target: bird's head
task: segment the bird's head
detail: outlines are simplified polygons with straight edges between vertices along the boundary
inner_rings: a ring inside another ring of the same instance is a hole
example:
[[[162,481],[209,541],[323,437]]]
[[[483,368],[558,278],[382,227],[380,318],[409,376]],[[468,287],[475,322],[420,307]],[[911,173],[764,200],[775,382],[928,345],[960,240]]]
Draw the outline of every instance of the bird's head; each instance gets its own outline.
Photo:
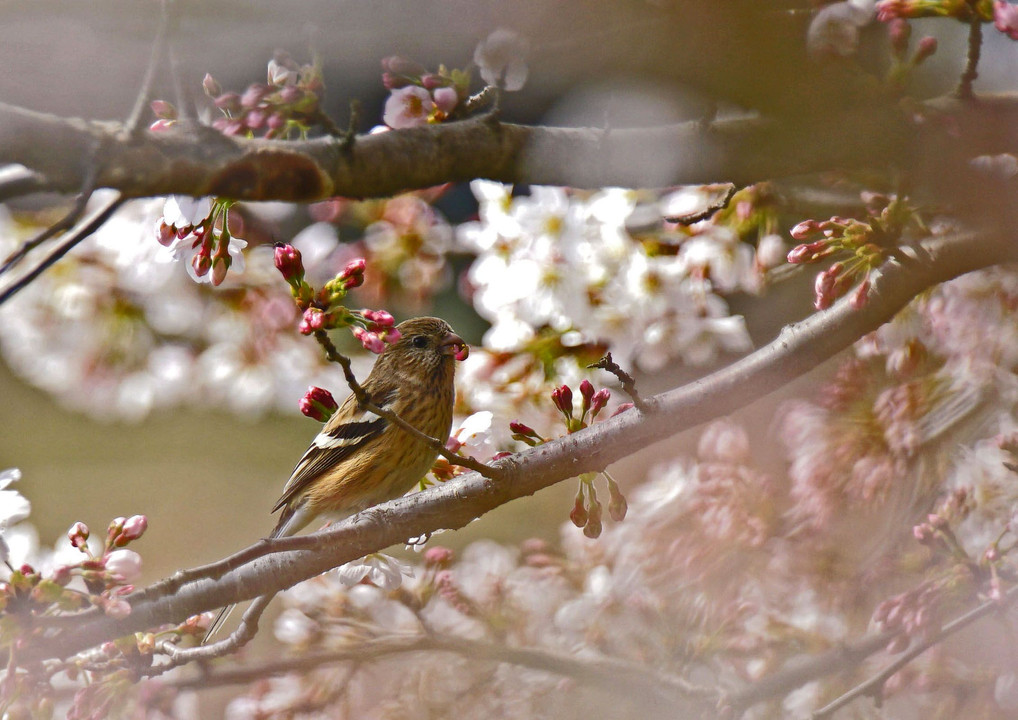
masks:
[[[382,357],[389,363],[395,364],[399,370],[411,374],[422,371],[429,373],[434,372],[444,366],[451,366],[454,360],[463,360],[468,356],[469,348],[444,320],[432,317],[421,317],[404,321],[396,327],[400,334],[400,339],[386,350]]]

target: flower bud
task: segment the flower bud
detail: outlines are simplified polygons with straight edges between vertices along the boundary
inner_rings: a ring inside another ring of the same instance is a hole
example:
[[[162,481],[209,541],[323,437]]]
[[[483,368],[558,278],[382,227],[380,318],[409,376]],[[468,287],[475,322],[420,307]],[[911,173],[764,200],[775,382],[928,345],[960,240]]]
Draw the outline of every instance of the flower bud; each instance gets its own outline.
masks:
[[[602,504],[594,498],[591,503],[589,508],[587,521],[583,528],[583,534],[587,537],[593,539],[599,537],[602,531]]]
[[[235,92],[229,92],[216,96],[213,101],[216,107],[231,114],[235,114],[241,111],[241,97]]]
[[[299,402],[300,411],[308,417],[324,423],[331,417],[338,408],[337,402],[329,391],[316,386],[309,386],[308,390]]]
[[[536,432],[530,427],[523,423],[516,421],[511,421],[509,425],[512,432],[523,435],[530,436],[536,435]]]
[[[613,413],[612,412],[611,418],[633,408],[635,404],[631,402],[627,402],[619,405]]]
[[[240,105],[244,108],[250,109],[258,106],[262,101],[273,89],[266,85],[261,85],[253,82],[240,97]]]
[[[285,244],[281,243],[274,246],[274,262],[275,266],[280,272],[286,282],[292,285],[297,285],[303,281],[305,271],[302,264],[302,257],[300,251],[290,244]]]
[[[362,345],[366,349],[375,354],[381,354],[386,348],[386,344],[378,334],[364,329],[360,327],[352,327],[352,334]]]
[[[568,417],[572,417],[573,407],[573,394],[571,389],[566,385],[562,385],[552,391],[551,397],[556,408]]]
[[[303,313],[301,322],[298,327],[300,334],[309,335],[324,328],[325,324],[325,314],[320,308],[314,307],[309,307]]]
[[[419,77],[425,74],[426,70],[422,65],[402,56],[394,55],[382,59],[382,70],[390,73],[414,77]]]
[[[212,260],[209,254],[203,248],[192,257],[192,266],[197,277],[204,277],[212,267]]]
[[[615,522],[621,522],[625,518],[628,508],[628,504],[618,485],[612,480],[608,479],[609,499],[608,509],[609,515]]]
[[[911,25],[905,20],[901,18],[892,19],[887,27],[893,53],[900,58],[904,57],[909,41],[911,33]]]
[[[126,582],[132,582],[140,576],[141,572],[141,556],[133,550],[122,548],[110,552],[104,559],[104,566],[107,572],[116,576]]]
[[[594,394],[591,400],[591,419],[595,418],[605,406],[610,398],[611,394],[607,388],[603,388]]]
[[[356,258],[348,263],[338,277],[346,289],[354,288],[363,284],[366,265],[364,258]]]
[[[793,239],[800,240],[804,240],[811,234],[817,230],[817,223],[813,220],[806,220],[797,224],[790,230],[790,234]]]
[[[581,381],[579,388],[582,399],[582,414],[585,415],[588,411],[591,405],[591,401],[595,392],[592,384],[586,379]]]
[[[938,42],[935,37],[927,36],[921,39],[918,45],[916,53],[913,60],[914,64],[919,64],[923,62],[935,53],[938,47]]]
[[[392,327],[395,323],[393,316],[385,310],[377,310],[363,309],[360,314],[375,327],[372,329]]]
[[[118,540],[122,538],[124,543],[135,540],[141,537],[147,529],[148,522],[146,515],[134,515],[127,519],[124,524]]]
[[[229,268],[232,263],[232,259],[228,255],[224,256],[218,255],[212,260],[211,273],[211,284],[218,287],[225,279],[228,273]]]
[[[202,82],[202,86],[205,92],[209,97],[216,98],[222,94],[222,86],[212,77],[210,73],[206,73]]]
[[[444,567],[449,565],[453,561],[454,554],[451,549],[441,546],[434,546],[425,551],[424,556],[424,560],[426,565],[434,567]]]
[[[577,494],[574,501],[574,505],[569,515],[570,520],[576,527],[581,528],[586,525],[588,518],[587,510],[584,504],[582,488]]]
[[[405,76],[396,74],[389,72],[383,72],[382,77],[382,83],[386,90],[400,89],[409,85],[413,82]]]
[[[150,107],[157,118],[168,120],[173,120],[177,119],[177,110],[171,103],[161,100],[155,100],[151,102]]]
[[[90,533],[89,528],[84,523],[79,521],[72,525],[67,534],[72,546],[80,550],[87,545],[87,540]]]
[[[451,87],[439,87],[433,91],[433,96],[436,107],[447,115],[454,110],[459,101],[459,96],[455,89]]]

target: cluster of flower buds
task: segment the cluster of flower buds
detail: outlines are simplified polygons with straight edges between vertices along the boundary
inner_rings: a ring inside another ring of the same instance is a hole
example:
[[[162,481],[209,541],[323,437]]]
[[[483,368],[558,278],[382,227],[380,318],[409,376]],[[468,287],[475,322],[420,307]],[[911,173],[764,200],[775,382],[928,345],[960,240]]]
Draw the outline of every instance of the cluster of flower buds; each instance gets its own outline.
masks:
[[[338,405],[331,393],[327,390],[316,386],[311,386],[299,402],[299,406],[301,413],[308,417],[323,423],[327,421],[338,409]]]
[[[581,407],[579,417],[574,416],[573,400],[574,396],[573,391],[567,385],[563,385],[553,390],[551,396],[553,403],[562,415],[569,433],[575,432],[588,426],[596,417],[605,406],[610,398],[610,392],[607,388],[595,391],[592,384],[587,380],[583,380],[580,384]]]
[[[822,221],[804,220],[790,230],[791,237],[801,243],[788,252],[788,263],[798,264],[815,263],[837,253],[850,253],[849,259],[836,262],[818,275],[815,284],[815,307],[819,310],[825,309],[855,286],[850,303],[857,309],[865,305],[869,295],[871,273],[885,261],[889,250],[900,238],[907,223],[922,225],[913,208],[898,198],[875,193],[865,193],[863,198],[871,216],[868,222],[837,216]]]
[[[936,38],[929,36],[925,36],[920,40],[914,53],[910,59],[908,55],[908,48],[911,35],[911,24],[900,17],[889,20],[888,29],[892,52],[900,68],[910,68],[918,66],[935,53],[938,45]]]
[[[934,636],[941,628],[941,609],[948,595],[971,592],[973,578],[970,571],[959,564],[939,579],[925,581],[916,588],[883,601],[876,607],[872,619],[876,626],[886,632],[896,632],[886,648],[888,653],[900,653],[908,647],[912,638],[927,640]]]
[[[602,524],[603,506],[598,499],[594,481],[597,477],[597,473],[586,473],[580,476],[578,490],[574,500],[574,505],[569,515],[570,521],[577,527],[583,529],[584,535],[590,538],[596,538],[601,534]],[[625,518],[628,510],[628,504],[618,485],[608,473],[604,471],[609,495],[608,512],[613,521],[620,522]]]
[[[81,560],[75,564],[59,566],[44,574],[27,564],[13,570],[6,582],[0,583],[0,609],[9,612],[23,612],[39,615],[80,610],[89,603],[113,617],[123,617],[130,613],[130,606],[123,597],[134,590],[132,583],[140,576],[141,556],[124,546],[143,535],[147,527],[147,518],[141,514],[128,518],[118,517],[110,523],[103,551],[98,556],[87,546],[91,531],[83,522],[76,522],[69,529],[66,535],[71,545],[82,553]],[[75,576],[84,582],[87,593],[66,587]]]
[[[321,67],[317,61],[311,64],[299,65],[285,52],[278,52],[268,64],[267,83],[253,83],[242,93],[224,92],[218,82],[207,73],[203,81],[203,89],[224,115],[213,122],[213,126],[225,135],[262,136],[269,139],[289,138],[295,133],[305,138],[308,131],[323,120],[320,105],[324,89]]]
[[[347,309],[342,303],[349,291],[363,284],[366,264],[362,257],[349,262],[342,271],[316,291],[306,280],[300,252],[290,244],[276,244],[273,262],[291,288],[291,293],[302,315],[298,328],[302,334],[308,335],[318,331],[351,326],[353,334],[364,348],[377,354],[383,352],[387,345],[398,341],[400,336],[394,326],[395,321],[392,315],[386,311],[365,309],[359,311]]]
[[[391,56],[382,60],[382,83],[391,93],[385,104],[383,120],[391,128],[398,129],[445,121],[469,94],[470,72],[455,69],[449,70],[441,65],[437,72],[430,72],[420,64],[399,56]]]
[[[230,250],[232,237],[229,225],[230,220],[229,211],[235,201],[215,197],[211,202],[209,215],[195,224],[181,219],[181,224],[169,223],[164,219],[160,221],[157,230],[157,238],[161,245],[169,247],[178,241],[185,243],[189,242],[194,252],[191,262],[194,274],[198,279],[208,276],[212,285],[217,286],[224,281],[233,262]]]

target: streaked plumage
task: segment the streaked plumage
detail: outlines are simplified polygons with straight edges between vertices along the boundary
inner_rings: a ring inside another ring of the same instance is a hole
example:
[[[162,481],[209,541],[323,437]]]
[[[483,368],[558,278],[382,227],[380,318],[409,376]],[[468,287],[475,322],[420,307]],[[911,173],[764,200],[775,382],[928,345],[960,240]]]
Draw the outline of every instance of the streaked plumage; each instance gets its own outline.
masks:
[[[283,537],[297,533],[321,514],[342,519],[366,508],[403,495],[424,476],[438,455],[422,441],[360,406],[351,393],[325,425],[295,467],[272,511],[283,510],[271,537]],[[407,320],[396,327],[402,337],[379,357],[362,386],[374,404],[387,409],[429,436],[444,441],[449,435],[453,414],[455,357],[466,345],[443,319],[425,317]],[[215,633],[232,607],[225,608],[211,625],[205,640]]]

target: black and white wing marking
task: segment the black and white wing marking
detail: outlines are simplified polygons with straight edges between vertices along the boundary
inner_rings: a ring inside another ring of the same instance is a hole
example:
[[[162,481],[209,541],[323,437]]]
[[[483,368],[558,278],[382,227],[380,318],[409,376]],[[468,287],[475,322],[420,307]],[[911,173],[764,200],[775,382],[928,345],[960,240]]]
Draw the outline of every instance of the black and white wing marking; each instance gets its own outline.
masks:
[[[353,454],[380,435],[388,425],[388,421],[365,409],[347,421],[329,429],[328,425],[316,436],[307,450],[297,464],[284,488],[283,493],[271,512],[275,512],[286,505],[303,491],[311,481]],[[373,400],[381,407],[392,400],[393,393]]]

